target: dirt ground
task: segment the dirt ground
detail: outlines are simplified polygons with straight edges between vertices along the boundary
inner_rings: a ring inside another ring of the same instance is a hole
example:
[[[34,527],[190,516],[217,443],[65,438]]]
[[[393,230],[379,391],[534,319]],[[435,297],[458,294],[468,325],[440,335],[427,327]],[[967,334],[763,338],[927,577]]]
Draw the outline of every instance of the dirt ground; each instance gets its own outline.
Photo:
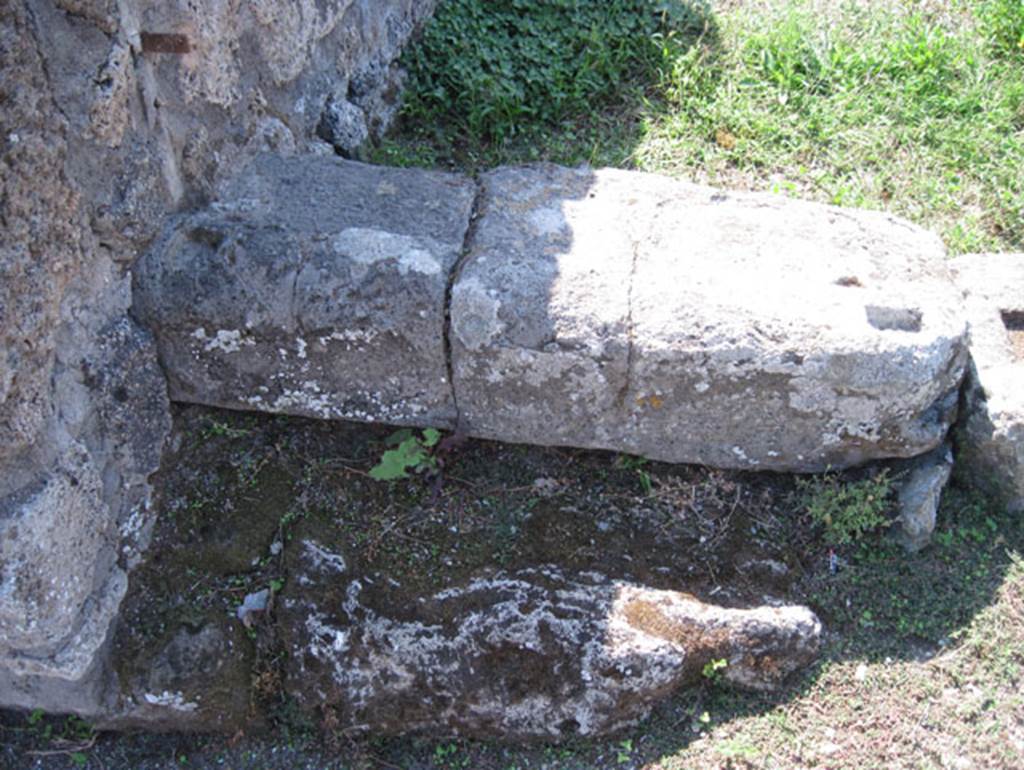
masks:
[[[214,613],[230,617],[248,592],[287,585],[287,544],[313,532],[380,588],[370,599],[392,609],[491,567],[512,568],[549,563],[694,593],[717,604],[744,605],[774,598],[811,605],[827,628],[822,664],[775,695],[741,694],[710,682],[668,700],[630,734],[557,746],[504,747],[439,735],[390,738],[338,734],[324,729],[324,715],[303,713],[284,695],[272,608],[247,634],[252,664],[236,685],[248,700],[249,718],[241,729],[209,736],[97,734],[79,720],[7,713],[0,722],[0,766],[15,768],[280,768],[801,767],[799,761],[753,764],[748,755],[711,758],[697,748],[714,734],[755,730],[752,746],[768,746],[783,736],[761,724],[773,713],[800,704],[828,709],[830,688],[806,702],[837,667],[931,665],[995,598],[1013,563],[1006,540],[1020,537],[1019,525],[1009,533],[968,487],[951,489],[936,545],[913,558],[902,553],[882,531],[831,556],[791,476],[729,472],[661,464],[609,453],[467,441],[443,454],[441,471],[383,483],[367,475],[387,448],[390,428],[283,418],[187,407],[177,409],[175,447],[157,481],[159,512],[147,562],[134,572],[114,648],[123,675],[146,665],[151,647],[176,627]],[[964,590],[964,569],[975,583]]]

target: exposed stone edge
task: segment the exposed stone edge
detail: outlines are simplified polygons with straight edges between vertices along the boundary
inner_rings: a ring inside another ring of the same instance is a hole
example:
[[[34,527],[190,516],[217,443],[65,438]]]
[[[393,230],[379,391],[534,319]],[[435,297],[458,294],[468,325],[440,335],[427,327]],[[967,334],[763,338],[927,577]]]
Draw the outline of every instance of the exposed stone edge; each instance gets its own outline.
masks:
[[[471,253],[485,196],[485,188],[478,175],[473,175],[472,180],[476,190],[472,204],[459,255],[448,272],[444,296],[442,339],[445,359],[445,368],[448,388],[451,394],[455,417],[454,431],[458,434],[464,434],[463,418],[459,405],[454,369],[452,341],[452,298],[455,285],[459,280]]]

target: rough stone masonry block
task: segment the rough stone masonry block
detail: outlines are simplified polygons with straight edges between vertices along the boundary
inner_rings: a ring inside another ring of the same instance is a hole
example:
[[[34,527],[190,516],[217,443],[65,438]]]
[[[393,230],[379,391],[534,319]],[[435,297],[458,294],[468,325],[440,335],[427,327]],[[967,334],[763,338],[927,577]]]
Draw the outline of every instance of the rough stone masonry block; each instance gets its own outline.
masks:
[[[396,611],[376,605],[362,578],[349,572],[345,557],[307,539],[292,562],[295,577],[281,595],[278,615],[287,656],[283,688],[302,710],[336,713],[338,733],[395,734],[422,731],[510,741],[552,740],[612,734],[634,724],[674,690],[700,682],[705,665],[725,659],[724,679],[744,689],[772,690],[815,659],[820,645],[821,623],[807,607],[780,604],[737,610],[703,602],[690,594],[615,580],[596,572],[572,573],[550,564],[507,572],[486,571]]]
[[[27,473],[10,472],[5,481],[23,479],[12,492],[0,495],[0,706],[72,711],[93,716],[104,709],[104,651],[109,631],[127,587],[127,574],[148,539],[146,527],[150,517],[148,477],[157,469],[164,439],[170,428],[169,406],[151,338],[124,316],[107,325],[89,340],[91,346],[74,370],[58,366],[53,375],[63,395],[67,424],[74,422],[73,412],[84,416],[83,440],[59,439],[62,453],[45,468],[29,468]]]
[[[965,393],[966,412],[962,420],[958,446],[961,451],[959,459],[967,464],[974,481],[1005,498],[1012,510],[1024,510],[1024,253],[1012,254],[978,254],[961,257],[952,262],[955,279],[963,293],[970,329],[970,347],[971,361]]]
[[[848,466],[877,458],[914,456],[938,446],[951,423],[966,359],[965,325],[938,238],[899,219],[876,212],[852,211],[765,195],[728,193],[642,173],[537,166],[497,170],[483,176],[480,212],[466,262],[452,290],[452,346],[456,397],[469,433],[503,440],[612,449],[663,460],[736,468],[808,472]]]
[[[375,167],[322,156],[282,158],[266,154],[241,173],[207,209],[176,221],[138,265],[135,277],[135,313],[155,334],[173,399],[225,407],[398,424],[451,426],[455,415],[444,349],[445,301],[448,277],[462,250],[476,189],[466,177],[420,170]]]
[[[472,435],[533,444],[614,447],[622,435],[614,418],[627,383],[629,343],[629,289],[633,249],[631,234],[623,225],[630,188],[623,177],[550,166],[499,169],[483,176],[480,218],[470,241],[469,255],[452,290],[451,336],[456,394],[465,424]]]

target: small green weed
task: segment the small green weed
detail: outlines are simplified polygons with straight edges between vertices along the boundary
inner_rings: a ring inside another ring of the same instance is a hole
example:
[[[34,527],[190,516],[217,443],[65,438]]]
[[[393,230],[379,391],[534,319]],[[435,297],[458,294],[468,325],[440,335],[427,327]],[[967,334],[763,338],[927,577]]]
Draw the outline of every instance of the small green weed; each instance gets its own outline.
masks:
[[[717,682],[721,680],[728,665],[728,660],[724,659],[714,659],[705,664],[702,669],[702,674],[704,678],[712,682]]]
[[[72,767],[85,767],[88,763],[88,751],[93,748],[97,737],[96,732],[90,724],[76,715],[61,717],[48,717],[42,709],[35,709],[26,716],[26,731],[37,745],[49,748],[35,751],[40,754],[59,755],[66,756]]]
[[[886,512],[893,483],[886,469],[872,477],[854,482],[843,482],[838,475],[828,473],[808,479],[799,478],[796,482],[804,507],[814,523],[824,528],[824,538],[830,545],[846,545],[857,542],[866,534],[888,524]]]
[[[93,737],[94,731],[91,725],[76,715],[65,716],[62,721],[46,718],[45,712],[41,709],[34,709],[26,718],[27,725],[42,741],[57,740],[64,742],[84,742],[89,740]]]
[[[616,459],[616,466],[628,470],[635,470],[644,496],[650,496],[653,492],[654,485],[652,477],[649,471],[643,467],[649,462],[646,458],[631,455],[621,454]]]
[[[233,427],[226,422],[213,419],[209,419],[202,431],[201,437],[204,441],[214,437],[239,438],[246,436],[250,433],[250,429]]]
[[[618,764],[627,764],[632,760],[632,756],[634,749],[633,741],[630,738],[622,741],[617,745],[616,760]]]
[[[445,768],[449,770],[460,770],[469,766],[470,760],[469,755],[462,751],[459,743],[451,742],[452,743],[437,744],[434,751],[434,761],[436,766],[440,768]]]
[[[436,459],[431,455],[431,450],[439,441],[442,435],[436,429],[428,428],[419,435],[408,429],[400,430],[390,436],[386,443],[394,447],[384,452],[379,463],[370,470],[369,475],[376,480],[393,480],[407,478],[411,472],[420,473],[435,470],[437,466]]]

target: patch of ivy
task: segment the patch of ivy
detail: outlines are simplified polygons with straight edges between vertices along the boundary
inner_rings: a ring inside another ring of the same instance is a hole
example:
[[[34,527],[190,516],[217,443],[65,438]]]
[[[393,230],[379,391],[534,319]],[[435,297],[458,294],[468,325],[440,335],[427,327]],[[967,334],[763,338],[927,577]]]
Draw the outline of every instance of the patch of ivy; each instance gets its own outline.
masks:
[[[572,119],[622,98],[647,74],[653,80],[666,53],[667,39],[676,31],[704,25],[703,5],[666,0],[448,0],[440,5],[419,40],[407,49],[402,60],[410,75],[404,112],[406,118],[417,123],[454,125],[471,136],[498,141],[510,138],[530,127]]]
[[[384,452],[379,463],[369,471],[370,478],[381,481],[407,478],[410,472],[421,473],[436,469],[436,461],[431,452],[432,448],[439,442],[441,435],[436,429],[426,428],[420,436],[408,429],[400,430],[390,436],[387,443],[394,447]]]

